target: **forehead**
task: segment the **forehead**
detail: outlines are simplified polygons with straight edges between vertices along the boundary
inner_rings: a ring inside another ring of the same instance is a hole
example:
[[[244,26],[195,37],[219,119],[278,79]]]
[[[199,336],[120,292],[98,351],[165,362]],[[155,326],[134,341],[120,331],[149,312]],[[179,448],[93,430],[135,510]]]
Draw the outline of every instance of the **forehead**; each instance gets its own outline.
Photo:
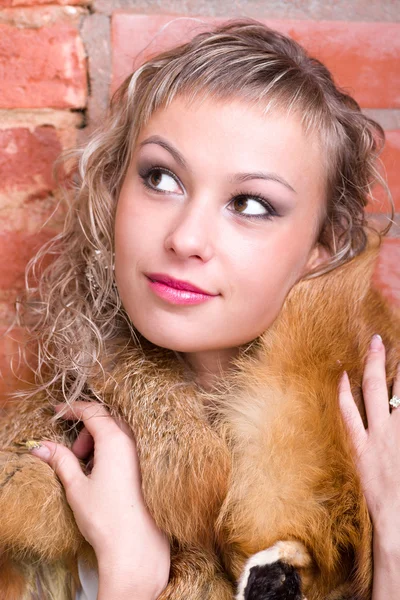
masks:
[[[184,97],[176,97],[167,107],[158,109],[139,133],[136,148],[148,138],[155,135],[164,138],[181,153],[192,168],[207,168],[210,174],[216,172],[222,175],[229,172],[265,170],[274,171],[286,179],[300,193],[308,193],[312,187],[315,194],[324,195],[326,175],[319,136],[311,131],[306,132],[298,115],[282,110],[274,109],[265,114],[259,105],[235,98],[227,100],[204,98],[189,101]]]

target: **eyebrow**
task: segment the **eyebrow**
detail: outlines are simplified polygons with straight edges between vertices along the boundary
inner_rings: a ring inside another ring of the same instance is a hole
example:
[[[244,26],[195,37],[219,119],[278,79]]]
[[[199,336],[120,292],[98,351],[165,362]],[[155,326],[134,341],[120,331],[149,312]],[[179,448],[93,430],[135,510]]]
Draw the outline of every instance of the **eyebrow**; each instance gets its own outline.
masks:
[[[239,183],[257,179],[269,181],[274,181],[281,184],[291,191],[297,193],[295,189],[282,177],[276,173],[258,171],[254,172],[234,174],[230,179],[232,183]],[[140,147],[150,144],[156,144],[160,146],[170,153],[177,163],[187,170],[190,171],[190,170],[186,161],[180,152],[170,144],[162,137],[157,135],[153,135],[140,143]]]
[[[257,172],[246,173],[242,173],[232,176],[232,182],[243,182],[255,179],[258,179],[277,182],[281,184],[293,192],[297,194],[296,190],[282,177],[276,173],[264,172],[257,171]]]
[[[160,146],[170,153],[176,161],[180,165],[187,170],[190,170],[185,160],[179,151],[171,145],[165,140],[161,137],[157,135],[153,135],[148,138],[140,143],[140,147],[150,144],[156,144]]]

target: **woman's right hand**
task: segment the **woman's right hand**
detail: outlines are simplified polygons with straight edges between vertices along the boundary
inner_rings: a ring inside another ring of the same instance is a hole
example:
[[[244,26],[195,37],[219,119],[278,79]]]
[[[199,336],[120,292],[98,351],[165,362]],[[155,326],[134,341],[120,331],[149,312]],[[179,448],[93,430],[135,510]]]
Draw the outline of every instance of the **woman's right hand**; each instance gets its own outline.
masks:
[[[50,465],[55,471],[64,486],[67,500],[73,511],[79,529],[96,553],[99,569],[99,599],[121,600],[125,598],[141,600],[153,600],[159,596],[168,583],[170,563],[170,547],[165,535],[160,531],[146,508],[142,494],[139,465],[135,443],[132,433],[127,425],[112,418],[104,406],[93,402],[77,402],[62,415],[66,419],[83,421],[84,426],[71,450],[62,445],[43,440],[40,447],[31,451]],[[93,450],[92,470],[87,474],[83,472],[78,459],[86,459]],[[65,404],[55,410],[65,409]]]

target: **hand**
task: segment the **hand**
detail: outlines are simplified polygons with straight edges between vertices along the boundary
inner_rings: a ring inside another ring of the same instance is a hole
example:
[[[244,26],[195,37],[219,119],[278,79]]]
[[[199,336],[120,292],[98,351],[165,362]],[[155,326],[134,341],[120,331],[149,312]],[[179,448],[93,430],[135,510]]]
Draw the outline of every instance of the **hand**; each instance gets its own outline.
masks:
[[[364,492],[374,527],[374,534],[399,537],[400,527],[400,408],[390,410],[385,371],[385,348],[379,336],[374,336],[367,356],[362,384],[364,400],[369,428],[365,429],[352,395],[348,378],[345,372],[339,386],[339,399],[344,419],[353,440],[358,468]],[[399,370],[393,386],[393,394],[400,396],[400,374]],[[396,541],[397,551],[400,555],[400,543]]]
[[[136,448],[132,433],[127,425],[112,418],[103,405],[97,403],[77,402],[65,412],[65,405],[58,406],[56,410],[63,409],[63,418],[83,421],[84,427],[70,450],[64,446],[43,440],[40,448],[33,449],[32,453],[40,457],[53,468],[64,486],[67,500],[73,511],[79,529],[95,551],[99,567],[100,591],[105,581],[112,598],[132,597],[139,598],[157,598],[168,582],[170,557],[169,543],[165,536],[160,532],[145,506],[141,488],[139,466]],[[84,474],[78,459],[85,458],[94,449],[90,474]],[[116,589],[110,590],[112,581],[125,593],[118,594]]]

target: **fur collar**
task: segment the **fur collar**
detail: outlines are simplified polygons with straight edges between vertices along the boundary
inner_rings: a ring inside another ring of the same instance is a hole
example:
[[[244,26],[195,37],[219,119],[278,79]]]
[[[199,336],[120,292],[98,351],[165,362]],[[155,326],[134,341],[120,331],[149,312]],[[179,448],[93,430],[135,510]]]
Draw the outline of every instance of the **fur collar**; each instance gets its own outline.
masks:
[[[156,347],[145,340],[135,346],[131,343],[104,362],[102,374],[92,380],[91,386],[96,396],[107,405],[111,413],[126,420],[135,434],[141,465],[143,493],[148,506],[157,523],[169,536],[173,549],[201,549],[210,565],[223,563],[231,579],[237,579],[248,556],[271,546],[279,539],[297,539],[313,550],[313,557],[321,568],[321,575],[316,583],[320,591],[333,589],[340,568],[347,569],[339,548],[351,548],[357,564],[363,565],[354,592],[367,588],[370,576],[368,516],[337,405],[337,382],[344,369],[348,371],[356,400],[363,414],[361,386],[364,359],[372,334],[381,333],[387,352],[387,375],[389,387],[394,376],[400,348],[400,318],[370,283],[378,248],[371,248],[350,263],[326,275],[297,284],[291,291],[276,322],[258,339],[241,349],[231,371],[211,390],[206,391],[198,386],[183,362],[174,352]],[[55,566],[44,562],[39,573],[36,565],[25,563],[26,579],[34,587],[40,574],[43,589],[52,590]],[[66,581],[71,570],[62,560],[57,568],[57,581]],[[19,427],[27,420],[32,407],[25,405],[26,418],[21,412]],[[69,585],[56,598],[70,598]],[[43,397],[37,410],[44,410],[48,403]],[[91,554],[83,548],[80,554],[90,560]],[[218,547],[218,557],[210,560]]]

